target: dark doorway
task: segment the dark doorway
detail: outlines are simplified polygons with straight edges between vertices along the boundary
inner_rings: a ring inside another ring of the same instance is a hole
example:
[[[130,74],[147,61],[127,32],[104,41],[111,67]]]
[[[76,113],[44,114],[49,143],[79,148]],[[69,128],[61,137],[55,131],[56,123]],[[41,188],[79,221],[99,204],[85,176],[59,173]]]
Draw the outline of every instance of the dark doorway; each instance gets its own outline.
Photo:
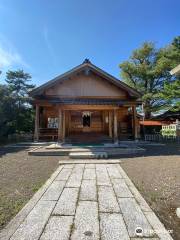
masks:
[[[83,127],[90,127],[90,116],[88,115],[84,115],[83,118]]]

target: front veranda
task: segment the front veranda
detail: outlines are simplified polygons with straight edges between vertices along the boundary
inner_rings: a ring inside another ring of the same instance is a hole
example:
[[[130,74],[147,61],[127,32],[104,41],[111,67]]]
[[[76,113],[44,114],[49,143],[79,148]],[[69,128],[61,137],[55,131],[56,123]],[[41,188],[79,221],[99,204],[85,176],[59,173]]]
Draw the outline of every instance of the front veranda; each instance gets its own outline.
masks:
[[[77,141],[82,143],[91,141],[92,142],[103,142],[108,139],[112,141],[117,142],[118,140],[135,139],[138,137],[138,125],[136,115],[136,106],[124,106],[118,107],[102,105],[57,105],[59,104],[51,105],[44,105],[36,104],[35,131],[34,138],[36,141],[43,140],[50,140],[62,142],[70,142]]]

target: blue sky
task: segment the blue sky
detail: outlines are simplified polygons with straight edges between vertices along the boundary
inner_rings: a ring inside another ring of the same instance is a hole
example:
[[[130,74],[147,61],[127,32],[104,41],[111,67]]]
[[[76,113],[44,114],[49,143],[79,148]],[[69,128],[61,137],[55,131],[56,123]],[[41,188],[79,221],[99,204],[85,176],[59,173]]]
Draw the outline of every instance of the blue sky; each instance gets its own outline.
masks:
[[[22,0],[0,0],[0,68],[4,73],[8,70],[23,69],[31,74],[33,82],[37,85],[41,84],[79,64],[87,57],[96,65],[102,68],[118,78],[121,71],[118,66],[122,61],[127,60],[133,50],[138,47],[145,41],[153,41],[160,47],[170,43],[173,38],[180,34],[180,0],[174,0],[85,0],[32,0],[28,1]],[[1,82],[5,75],[1,74]]]

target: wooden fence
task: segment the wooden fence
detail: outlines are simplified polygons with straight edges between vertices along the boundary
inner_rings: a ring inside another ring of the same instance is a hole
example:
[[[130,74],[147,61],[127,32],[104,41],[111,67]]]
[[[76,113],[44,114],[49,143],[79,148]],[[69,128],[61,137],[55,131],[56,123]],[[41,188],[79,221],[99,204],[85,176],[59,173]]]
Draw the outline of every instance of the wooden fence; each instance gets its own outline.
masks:
[[[180,136],[163,136],[159,134],[146,134],[145,137],[145,141],[149,141],[160,142],[180,142]]]

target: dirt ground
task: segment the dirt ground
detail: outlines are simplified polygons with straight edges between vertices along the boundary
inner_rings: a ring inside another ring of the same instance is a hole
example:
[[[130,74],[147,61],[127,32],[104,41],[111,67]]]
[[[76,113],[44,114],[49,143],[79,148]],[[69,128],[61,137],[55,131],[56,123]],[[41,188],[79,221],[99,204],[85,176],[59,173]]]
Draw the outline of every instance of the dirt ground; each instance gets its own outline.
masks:
[[[180,207],[180,146],[176,144],[168,144],[164,146],[146,146],[146,151],[140,156],[121,157],[122,162],[121,165],[135,184],[143,196],[164,224],[166,228],[173,231],[173,238],[176,240],[180,239],[180,221],[177,217],[175,211],[177,207]],[[10,220],[25,204],[49,177],[57,167],[60,157],[35,157],[27,155],[28,148],[5,148],[1,147],[0,150],[0,229],[4,227]]]
[[[164,224],[168,230],[174,230],[172,235],[175,240],[180,240],[180,219],[176,215],[176,208],[180,206],[180,145],[176,144],[169,144],[164,146],[152,146],[146,147],[146,151],[143,156],[132,158],[124,158],[121,165],[143,196],[160,219]]]

